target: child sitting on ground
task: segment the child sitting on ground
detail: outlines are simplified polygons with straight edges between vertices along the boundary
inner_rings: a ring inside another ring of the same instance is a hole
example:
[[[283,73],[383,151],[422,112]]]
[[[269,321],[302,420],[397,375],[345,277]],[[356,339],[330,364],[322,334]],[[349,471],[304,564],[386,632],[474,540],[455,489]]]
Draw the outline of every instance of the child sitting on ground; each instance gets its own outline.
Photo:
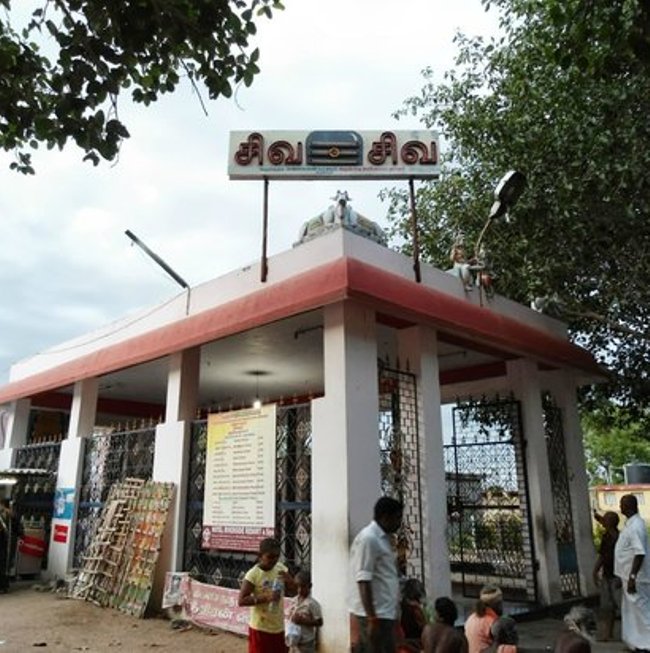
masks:
[[[290,616],[290,623],[299,626],[293,635],[290,632],[290,625],[287,631],[287,643],[290,647],[290,653],[314,653],[316,649],[317,629],[323,625],[322,610],[320,604],[311,595],[311,575],[309,571],[303,570],[297,573],[295,577],[298,593],[296,602]]]
[[[400,606],[400,619],[397,625],[398,653],[419,653],[422,631],[427,621],[422,603],[425,597],[425,591],[421,582],[416,578],[409,578],[404,583],[402,590],[402,598]]]
[[[574,605],[569,612],[564,618],[565,628],[556,641],[553,649],[554,653],[591,653],[591,644],[594,640],[594,636],[596,631],[596,619],[594,611],[582,605]]]
[[[486,585],[481,589],[478,601],[477,600],[475,611],[470,614],[465,623],[464,628],[469,647],[469,653],[479,653],[492,644],[493,638],[491,631],[492,624],[502,615],[503,609],[503,599],[501,589],[492,585]]]
[[[518,635],[514,619],[508,616],[502,616],[493,622],[490,630],[493,638],[493,642],[488,648],[484,649],[483,653],[517,653]]]
[[[439,597],[434,604],[435,613],[433,622],[425,626],[422,633],[422,647],[423,653],[468,653],[468,643],[462,631],[457,630],[454,626],[458,616],[458,611],[453,601],[447,597]]]

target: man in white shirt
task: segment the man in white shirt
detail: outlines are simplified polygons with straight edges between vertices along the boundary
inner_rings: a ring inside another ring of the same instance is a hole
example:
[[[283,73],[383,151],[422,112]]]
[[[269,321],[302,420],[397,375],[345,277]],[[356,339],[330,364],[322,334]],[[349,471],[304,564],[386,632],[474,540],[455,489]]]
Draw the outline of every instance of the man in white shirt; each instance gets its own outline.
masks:
[[[614,572],[622,581],[621,628],[622,638],[629,648],[638,653],[650,653],[650,559],[648,555],[648,536],[645,523],[638,513],[637,499],[633,494],[627,494],[620,499],[620,510],[627,519],[625,526],[619,536],[615,549],[615,565]]]
[[[390,535],[398,530],[402,522],[403,505],[398,501],[389,497],[381,497],[374,506],[374,519],[356,535],[350,550],[350,577],[349,608],[358,626],[359,640],[354,648],[355,653],[394,653],[396,646],[395,630],[399,607],[399,576],[395,552],[391,540]]]

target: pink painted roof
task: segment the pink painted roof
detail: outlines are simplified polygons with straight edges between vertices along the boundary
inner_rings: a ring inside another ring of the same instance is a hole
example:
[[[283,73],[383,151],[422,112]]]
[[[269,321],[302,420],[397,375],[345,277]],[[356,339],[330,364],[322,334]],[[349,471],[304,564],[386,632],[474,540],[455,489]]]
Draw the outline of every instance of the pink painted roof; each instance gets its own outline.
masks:
[[[206,343],[349,298],[367,303],[386,316],[393,316],[406,323],[424,323],[468,341],[491,347],[511,356],[526,356],[552,367],[567,367],[601,377],[605,374],[590,353],[565,339],[462,299],[353,258],[341,257],[204,311],[114,344],[98,348],[92,352],[0,387],[0,403],[6,402],[63,387],[85,378],[90,378],[156,359],[174,352]]]

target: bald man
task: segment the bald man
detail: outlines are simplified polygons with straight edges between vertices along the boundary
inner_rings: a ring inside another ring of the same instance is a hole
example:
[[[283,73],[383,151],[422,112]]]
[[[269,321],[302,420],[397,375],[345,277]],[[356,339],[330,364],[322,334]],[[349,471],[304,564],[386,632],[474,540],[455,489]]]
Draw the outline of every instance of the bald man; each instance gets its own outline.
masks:
[[[621,620],[621,635],[624,642],[633,651],[650,653],[650,561],[648,557],[648,536],[645,522],[638,513],[638,506],[636,497],[630,493],[621,497],[620,508],[627,521],[619,536],[615,549],[615,562],[614,573],[621,579],[622,585]]]

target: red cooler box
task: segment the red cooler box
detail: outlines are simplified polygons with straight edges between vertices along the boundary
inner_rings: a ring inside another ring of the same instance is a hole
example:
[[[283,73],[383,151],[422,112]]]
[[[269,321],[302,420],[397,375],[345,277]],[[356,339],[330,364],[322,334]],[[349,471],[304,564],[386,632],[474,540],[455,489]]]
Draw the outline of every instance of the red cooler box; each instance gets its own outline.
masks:
[[[43,528],[25,528],[23,537],[18,540],[16,559],[16,576],[41,574],[42,561],[46,550],[45,532]]]

